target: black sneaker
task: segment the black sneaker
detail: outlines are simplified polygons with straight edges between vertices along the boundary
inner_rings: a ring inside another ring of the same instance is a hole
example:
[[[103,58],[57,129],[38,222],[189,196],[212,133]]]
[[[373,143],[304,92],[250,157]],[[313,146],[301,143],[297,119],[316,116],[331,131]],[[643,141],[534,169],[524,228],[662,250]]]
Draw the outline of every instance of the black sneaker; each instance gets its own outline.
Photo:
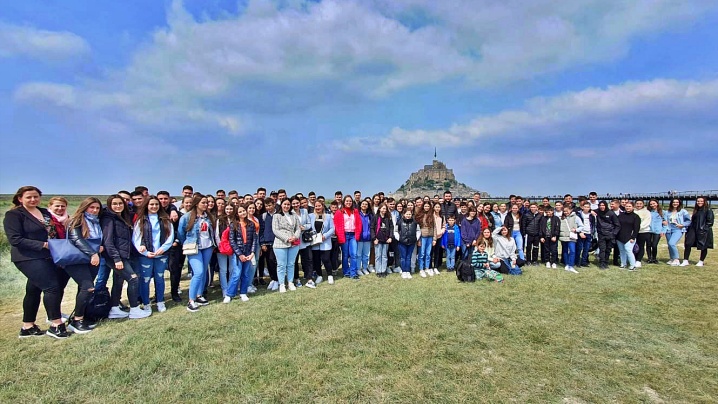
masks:
[[[74,319],[69,322],[68,328],[69,330],[70,331],[77,334],[85,334],[90,332],[93,330],[83,321],[85,320],[78,320]]]
[[[130,309],[130,307],[123,305],[125,304],[120,303],[119,306],[120,310],[125,311],[129,311]]]
[[[356,275],[352,277],[352,279],[357,280],[358,280],[361,278],[357,275]]]
[[[200,306],[205,306],[209,304],[209,300],[208,302],[204,297],[200,296],[195,299],[195,303]]]
[[[89,328],[94,330],[97,326],[99,322],[100,321],[90,321],[86,319],[84,319],[83,322],[84,325]]]
[[[196,303],[189,302],[187,306],[187,310],[191,312],[195,312],[199,310],[200,306]]]
[[[45,334],[36,324],[32,326],[33,327],[27,329],[21,328],[19,335],[19,338],[26,338],[30,337],[41,336]]]
[[[69,337],[69,335],[66,329],[66,327],[64,323],[62,323],[56,327],[52,326],[51,325],[47,331],[46,330],[46,335],[58,339],[65,339]]]
[[[178,303],[182,301],[181,297],[178,295],[174,295],[176,296],[172,296],[172,299],[173,301]]]

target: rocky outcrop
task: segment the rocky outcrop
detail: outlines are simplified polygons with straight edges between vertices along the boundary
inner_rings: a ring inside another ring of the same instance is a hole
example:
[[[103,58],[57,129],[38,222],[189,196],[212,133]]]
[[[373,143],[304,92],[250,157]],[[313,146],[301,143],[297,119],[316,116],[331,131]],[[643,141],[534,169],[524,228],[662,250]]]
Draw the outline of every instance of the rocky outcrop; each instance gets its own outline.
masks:
[[[413,198],[426,195],[432,196],[436,194],[442,195],[447,190],[451,191],[454,197],[469,197],[478,191],[464,184],[457,181],[452,169],[447,168],[443,162],[434,159],[432,165],[426,165],[421,169],[411,174],[404,184],[394,193],[389,196],[396,198]],[[481,192],[483,198],[490,196],[485,192]]]

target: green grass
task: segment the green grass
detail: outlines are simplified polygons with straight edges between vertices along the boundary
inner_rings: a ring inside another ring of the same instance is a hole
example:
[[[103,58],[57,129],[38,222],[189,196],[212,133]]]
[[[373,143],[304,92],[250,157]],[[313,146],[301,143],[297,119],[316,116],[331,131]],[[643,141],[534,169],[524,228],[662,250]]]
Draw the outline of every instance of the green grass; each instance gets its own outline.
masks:
[[[220,304],[221,295],[216,290],[209,296],[214,302],[196,313],[188,313],[182,305],[168,304],[168,311],[139,321],[105,321],[92,333],[59,341],[46,337],[18,340],[24,279],[10,262],[6,251],[0,251],[0,315],[0,402],[62,401],[70,391],[74,402],[169,402],[184,401],[233,402],[664,402],[706,403],[718,401],[718,263],[702,267],[673,268],[666,265],[647,265],[639,271],[583,269],[579,275],[537,267],[528,269],[522,277],[509,277],[504,284],[487,283],[461,284],[450,274],[424,279],[400,280],[397,274],[383,280],[370,275],[358,281],[339,279],[335,285],[322,284],[315,290],[304,288],[281,295],[261,290],[246,303]],[[63,307],[69,313],[76,285],[70,282]],[[716,251],[709,251],[708,262],[715,262]],[[665,259],[666,249],[662,241],[661,254]]]

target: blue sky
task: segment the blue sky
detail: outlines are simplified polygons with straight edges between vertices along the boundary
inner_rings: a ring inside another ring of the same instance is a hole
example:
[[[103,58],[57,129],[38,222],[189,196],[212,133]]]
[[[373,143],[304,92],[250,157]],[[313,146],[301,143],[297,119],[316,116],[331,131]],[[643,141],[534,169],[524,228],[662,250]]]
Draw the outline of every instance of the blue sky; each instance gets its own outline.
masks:
[[[178,194],[187,182],[203,193],[221,188],[252,192],[259,186],[330,195],[335,191],[393,192],[412,172],[431,162],[434,148],[460,181],[494,195],[629,192],[718,189],[718,31],[718,4],[707,1],[490,1],[369,0],[319,1],[82,1],[44,2],[32,0],[5,4],[0,19],[0,162],[0,193],[12,193],[21,185],[33,184],[50,194],[107,194],[140,184]]]

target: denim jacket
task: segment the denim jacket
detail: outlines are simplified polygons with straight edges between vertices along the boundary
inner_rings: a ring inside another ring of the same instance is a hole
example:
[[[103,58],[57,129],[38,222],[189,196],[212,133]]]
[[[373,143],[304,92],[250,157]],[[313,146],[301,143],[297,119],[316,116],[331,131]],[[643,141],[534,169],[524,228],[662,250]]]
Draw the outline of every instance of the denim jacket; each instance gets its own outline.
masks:
[[[302,232],[307,230],[311,230],[314,235],[314,227],[315,215],[312,213],[308,213],[308,210],[301,208],[300,211],[300,225],[303,229]],[[299,248],[300,250],[310,246],[310,243],[302,241],[300,235],[300,243]]]
[[[664,211],[664,217],[668,225],[668,232],[672,232],[679,231],[685,233],[690,225],[691,223],[691,217],[689,213],[685,209],[681,209],[678,213],[677,211],[676,223],[671,223],[671,212]],[[680,230],[676,225],[679,224],[684,226]]]
[[[178,238],[181,244],[189,243],[193,242],[199,244],[200,225],[201,221],[198,216],[193,226],[188,232],[187,225],[189,221],[191,214],[187,213],[189,214],[185,214],[180,218],[178,228]],[[214,228],[211,224],[208,226],[208,230],[210,233],[210,239],[214,247],[216,247],[215,242]]]
[[[651,211],[651,217],[650,232],[654,234],[664,234],[668,231],[668,226],[663,224],[665,217],[660,215],[657,211]]]

